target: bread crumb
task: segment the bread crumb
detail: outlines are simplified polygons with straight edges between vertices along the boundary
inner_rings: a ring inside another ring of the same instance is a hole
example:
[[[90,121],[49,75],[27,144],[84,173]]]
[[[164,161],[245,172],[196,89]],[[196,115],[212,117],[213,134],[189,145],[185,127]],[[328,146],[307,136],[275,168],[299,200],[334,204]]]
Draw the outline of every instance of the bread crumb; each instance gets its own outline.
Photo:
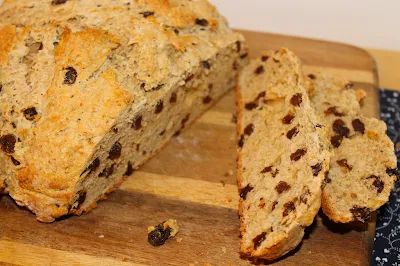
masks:
[[[104,235],[100,234],[102,235],[97,236],[100,238],[104,238]]]
[[[179,237],[175,240],[179,243],[181,243],[183,239],[182,237]]]

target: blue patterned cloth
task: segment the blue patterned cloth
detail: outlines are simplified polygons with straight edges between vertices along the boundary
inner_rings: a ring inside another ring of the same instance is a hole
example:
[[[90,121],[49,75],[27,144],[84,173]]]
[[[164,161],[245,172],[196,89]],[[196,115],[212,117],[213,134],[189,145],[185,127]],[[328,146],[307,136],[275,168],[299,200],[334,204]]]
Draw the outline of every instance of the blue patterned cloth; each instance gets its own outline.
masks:
[[[374,240],[374,248],[371,259],[371,265],[384,266],[400,266],[400,185],[398,181],[390,197],[390,201],[378,210],[378,215],[376,227],[376,234]],[[395,144],[395,149],[398,161],[398,166],[400,170],[400,93],[398,92],[383,89],[380,91],[381,119],[386,122],[388,129],[387,134]]]

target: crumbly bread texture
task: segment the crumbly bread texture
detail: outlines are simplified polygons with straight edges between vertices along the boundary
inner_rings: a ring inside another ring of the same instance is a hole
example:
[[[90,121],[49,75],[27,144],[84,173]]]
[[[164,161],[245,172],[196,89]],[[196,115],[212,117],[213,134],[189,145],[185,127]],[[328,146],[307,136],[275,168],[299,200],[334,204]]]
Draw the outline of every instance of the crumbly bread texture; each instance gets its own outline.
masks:
[[[97,201],[114,188],[141,164],[154,154],[175,134],[190,123],[235,85],[237,73],[248,58],[246,48],[242,45],[243,37],[229,29],[226,20],[218,14],[216,8],[205,0],[192,1],[186,0],[48,0],[44,1],[6,0],[0,8],[0,186],[2,191],[11,195],[19,205],[27,207],[35,213],[40,221],[51,222],[56,218],[69,213],[78,215],[95,207]]]
[[[237,95],[237,106],[238,118],[237,129],[239,138],[238,145],[238,183],[240,195],[239,211],[241,223],[241,253],[250,257],[256,257],[272,260],[278,258],[296,247],[301,241],[304,234],[304,228],[312,223],[320,207],[321,199],[321,187],[325,172],[329,169],[329,155],[324,140],[325,129],[320,124],[306,92],[300,63],[298,58],[290,51],[284,48],[279,51],[263,53],[258,59],[253,61],[243,71],[238,82]]]
[[[344,223],[354,221],[366,221],[370,217],[370,213],[384,204],[388,199],[395,182],[397,173],[396,164],[396,158],[394,154],[394,146],[386,133],[386,126],[384,122],[376,119],[363,116],[360,110],[360,103],[365,96],[365,91],[354,89],[352,83],[321,74],[312,74],[308,76],[309,87],[313,87],[314,94],[311,98],[323,124],[328,128],[328,138],[332,155],[329,172],[325,178],[322,196],[322,209],[327,216],[334,221]]]

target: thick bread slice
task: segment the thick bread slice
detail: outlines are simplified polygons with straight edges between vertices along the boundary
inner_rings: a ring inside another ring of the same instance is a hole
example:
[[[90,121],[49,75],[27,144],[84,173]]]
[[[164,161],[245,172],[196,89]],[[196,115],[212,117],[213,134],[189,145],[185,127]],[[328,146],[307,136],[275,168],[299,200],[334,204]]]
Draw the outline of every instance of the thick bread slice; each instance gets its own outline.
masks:
[[[360,109],[360,102],[365,96],[365,92],[361,90],[354,90],[352,83],[321,74],[310,74],[308,79],[309,85],[314,89],[314,94],[311,99],[323,123],[328,129],[328,138],[332,155],[329,173],[326,177],[322,197],[322,209],[329,218],[336,222],[366,221],[369,217],[371,212],[377,209],[387,201],[396,179],[396,158],[394,154],[394,145],[386,134],[386,126],[384,122],[373,118],[368,118],[362,115]]]
[[[320,207],[321,197],[321,185],[329,165],[329,153],[326,149],[323,141],[325,129],[319,125],[317,117],[306,92],[299,59],[291,52],[285,49],[275,52],[267,52],[244,69],[238,82],[237,97],[238,122],[237,127],[239,139],[238,146],[238,184],[240,192],[240,200],[239,209],[241,224],[241,253],[247,256],[264,258],[271,260],[278,258],[296,247],[301,241],[304,234],[304,228],[311,224]]]
[[[230,29],[214,7],[205,0],[194,1],[184,0],[171,1],[145,0],[130,1],[122,0],[109,1],[105,0],[53,0],[40,1],[17,0],[4,2],[0,9],[0,166],[0,186],[14,198],[19,205],[24,206],[35,212],[40,221],[49,222],[65,214],[80,214],[96,206],[96,202],[159,150],[175,134],[185,127],[220,98],[223,94],[236,85],[236,76],[247,56],[246,48],[242,45],[243,37]]]

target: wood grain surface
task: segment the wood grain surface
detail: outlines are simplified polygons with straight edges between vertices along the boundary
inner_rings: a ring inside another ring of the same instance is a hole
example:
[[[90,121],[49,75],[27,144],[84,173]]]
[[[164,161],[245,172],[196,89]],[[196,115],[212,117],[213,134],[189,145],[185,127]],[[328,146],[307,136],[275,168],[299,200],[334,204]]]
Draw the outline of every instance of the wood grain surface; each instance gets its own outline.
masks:
[[[50,224],[44,224],[36,221],[35,216],[28,211],[19,207],[7,196],[0,197],[0,264],[9,265],[193,265],[252,265],[249,261],[239,258],[239,221],[237,212],[238,196],[236,184],[236,141],[235,124],[231,121],[234,110],[234,94],[231,90],[224,98],[186,130],[172,140],[164,150],[131,176],[117,191],[111,194],[91,213],[76,217],[67,217]],[[376,89],[377,85],[377,75],[373,60],[366,52],[358,48],[342,44],[253,32],[244,32],[253,57],[263,50],[286,46],[299,55],[305,66],[306,73],[327,72],[350,79],[369,93],[363,107],[364,114],[376,117],[378,109]],[[319,214],[313,225],[306,229],[306,238],[297,249],[278,261],[274,265],[368,265],[375,227],[375,218],[367,224],[336,225],[328,220],[323,214]],[[152,247],[147,241],[147,227],[171,218],[177,219],[180,229],[178,236],[159,247]],[[182,237],[181,243],[175,240]]]

